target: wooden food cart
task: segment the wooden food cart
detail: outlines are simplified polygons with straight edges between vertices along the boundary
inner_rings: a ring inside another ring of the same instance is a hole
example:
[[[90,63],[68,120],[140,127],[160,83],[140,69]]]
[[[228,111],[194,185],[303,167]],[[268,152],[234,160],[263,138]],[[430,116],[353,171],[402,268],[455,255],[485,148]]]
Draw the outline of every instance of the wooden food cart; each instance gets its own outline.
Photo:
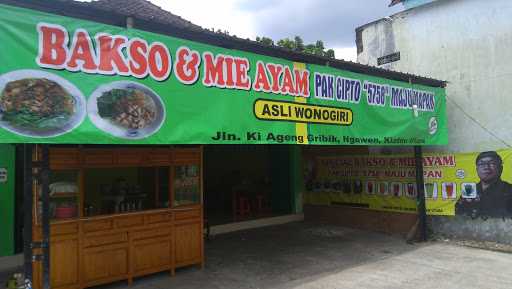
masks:
[[[202,192],[202,148],[148,148],[109,146],[111,147],[49,147],[50,183],[50,204],[52,221],[50,227],[50,256],[51,287],[55,289],[83,288],[125,279],[130,284],[135,277],[168,270],[172,276],[176,268],[195,264],[203,266],[204,262]],[[34,241],[41,240],[39,185],[34,182]],[[34,262],[34,288],[41,288],[42,272],[41,262]],[[34,156],[35,162],[40,158],[37,152]],[[115,184],[106,184],[110,178]]]

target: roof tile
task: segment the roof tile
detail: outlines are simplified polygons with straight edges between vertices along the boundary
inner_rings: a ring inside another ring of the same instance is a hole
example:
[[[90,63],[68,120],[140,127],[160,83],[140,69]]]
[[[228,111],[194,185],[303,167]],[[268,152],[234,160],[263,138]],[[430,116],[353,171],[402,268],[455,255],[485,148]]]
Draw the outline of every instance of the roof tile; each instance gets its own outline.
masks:
[[[158,22],[164,24],[169,24],[177,27],[186,28],[194,30],[204,30],[201,27],[170,12],[163,9],[147,0],[97,0],[90,2],[79,2],[72,0],[59,0],[65,2],[70,2],[79,3],[84,6],[94,7],[101,10],[119,13],[120,14],[154,22]]]

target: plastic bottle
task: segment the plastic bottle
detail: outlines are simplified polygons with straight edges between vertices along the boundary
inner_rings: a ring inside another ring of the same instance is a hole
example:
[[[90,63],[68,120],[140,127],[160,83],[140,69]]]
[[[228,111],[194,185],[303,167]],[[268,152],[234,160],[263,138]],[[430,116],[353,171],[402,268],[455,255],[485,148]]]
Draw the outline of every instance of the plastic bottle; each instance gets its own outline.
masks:
[[[17,282],[17,288],[19,289],[23,289],[25,288],[24,281],[25,277],[24,279],[24,274],[20,273],[18,273],[13,276],[16,278]]]

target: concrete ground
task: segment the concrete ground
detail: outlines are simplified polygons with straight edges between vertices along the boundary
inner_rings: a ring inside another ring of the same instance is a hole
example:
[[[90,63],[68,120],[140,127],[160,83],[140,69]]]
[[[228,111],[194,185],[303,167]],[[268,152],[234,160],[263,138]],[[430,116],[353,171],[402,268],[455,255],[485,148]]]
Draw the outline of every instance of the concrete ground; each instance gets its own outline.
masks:
[[[126,281],[98,287],[102,289],[172,289],[188,288],[192,289],[285,288],[355,288],[359,289],[386,288],[408,288],[421,289],[425,288],[452,289],[493,288],[491,289],[512,288],[512,255],[508,254],[453,245],[445,242],[430,242],[419,245],[408,245],[401,238],[382,234],[331,226],[310,224],[300,222],[219,235],[206,242],[206,267],[202,270],[196,266],[177,270],[176,277],[171,277],[166,273],[157,274],[136,279],[132,287],[127,287]]]
[[[196,267],[187,268],[178,270],[176,276],[171,278],[165,273],[137,279],[131,289],[155,289],[188,288],[192,289],[279,288],[355,288],[359,289],[386,288],[410,288],[419,289],[426,288],[451,289],[462,288],[466,289],[479,288],[512,288],[512,255],[508,254],[457,246],[442,242],[431,242],[419,245],[407,245],[401,238],[375,233],[339,227],[302,223],[289,224],[220,235],[206,242],[206,268],[202,270]],[[124,282],[102,287],[110,289],[126,288],[126,284]]]
[[[13,256],[5,257],[0,257],[0,288],[4,288],[6,286],[4,286],[7,281],[14,273],[21,272],[23,271],[23,255],[17,255]]]

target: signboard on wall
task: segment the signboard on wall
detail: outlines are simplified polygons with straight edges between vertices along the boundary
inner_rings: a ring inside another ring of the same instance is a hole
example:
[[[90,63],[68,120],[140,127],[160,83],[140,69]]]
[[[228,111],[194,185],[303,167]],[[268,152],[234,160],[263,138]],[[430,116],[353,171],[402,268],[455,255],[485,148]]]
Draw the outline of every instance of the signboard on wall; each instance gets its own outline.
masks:
[[[417,195],[415,172],[415,158],[407,155],[361,155],[342,157],[318,157],[306,163],[305,172],[306,189],[305,204],[330,205],[344,205],[362,207],[378,210],[416,213]],[[427,215],[467,215],[474,218],[503,217],[512,217],[512,157],[512,149],[496,152],[453,154],[427,154],[423,158],[425,184],[424,188],[426,200]]]
[[[378,66],[383,65],[389,63],[395,62],[400,60],[400,52],[396,52],[378,58],[377,60],[377,64]]]
[[[287,60],[209,45],[134,29],[127,29],[20,8],[0,5],[0,39],[2,43],[0,74],[0,142],[12,143],[153,144],[265,144],[376,145],[447,145],[445,89],[412,84],[316,65],[296,63]]]

